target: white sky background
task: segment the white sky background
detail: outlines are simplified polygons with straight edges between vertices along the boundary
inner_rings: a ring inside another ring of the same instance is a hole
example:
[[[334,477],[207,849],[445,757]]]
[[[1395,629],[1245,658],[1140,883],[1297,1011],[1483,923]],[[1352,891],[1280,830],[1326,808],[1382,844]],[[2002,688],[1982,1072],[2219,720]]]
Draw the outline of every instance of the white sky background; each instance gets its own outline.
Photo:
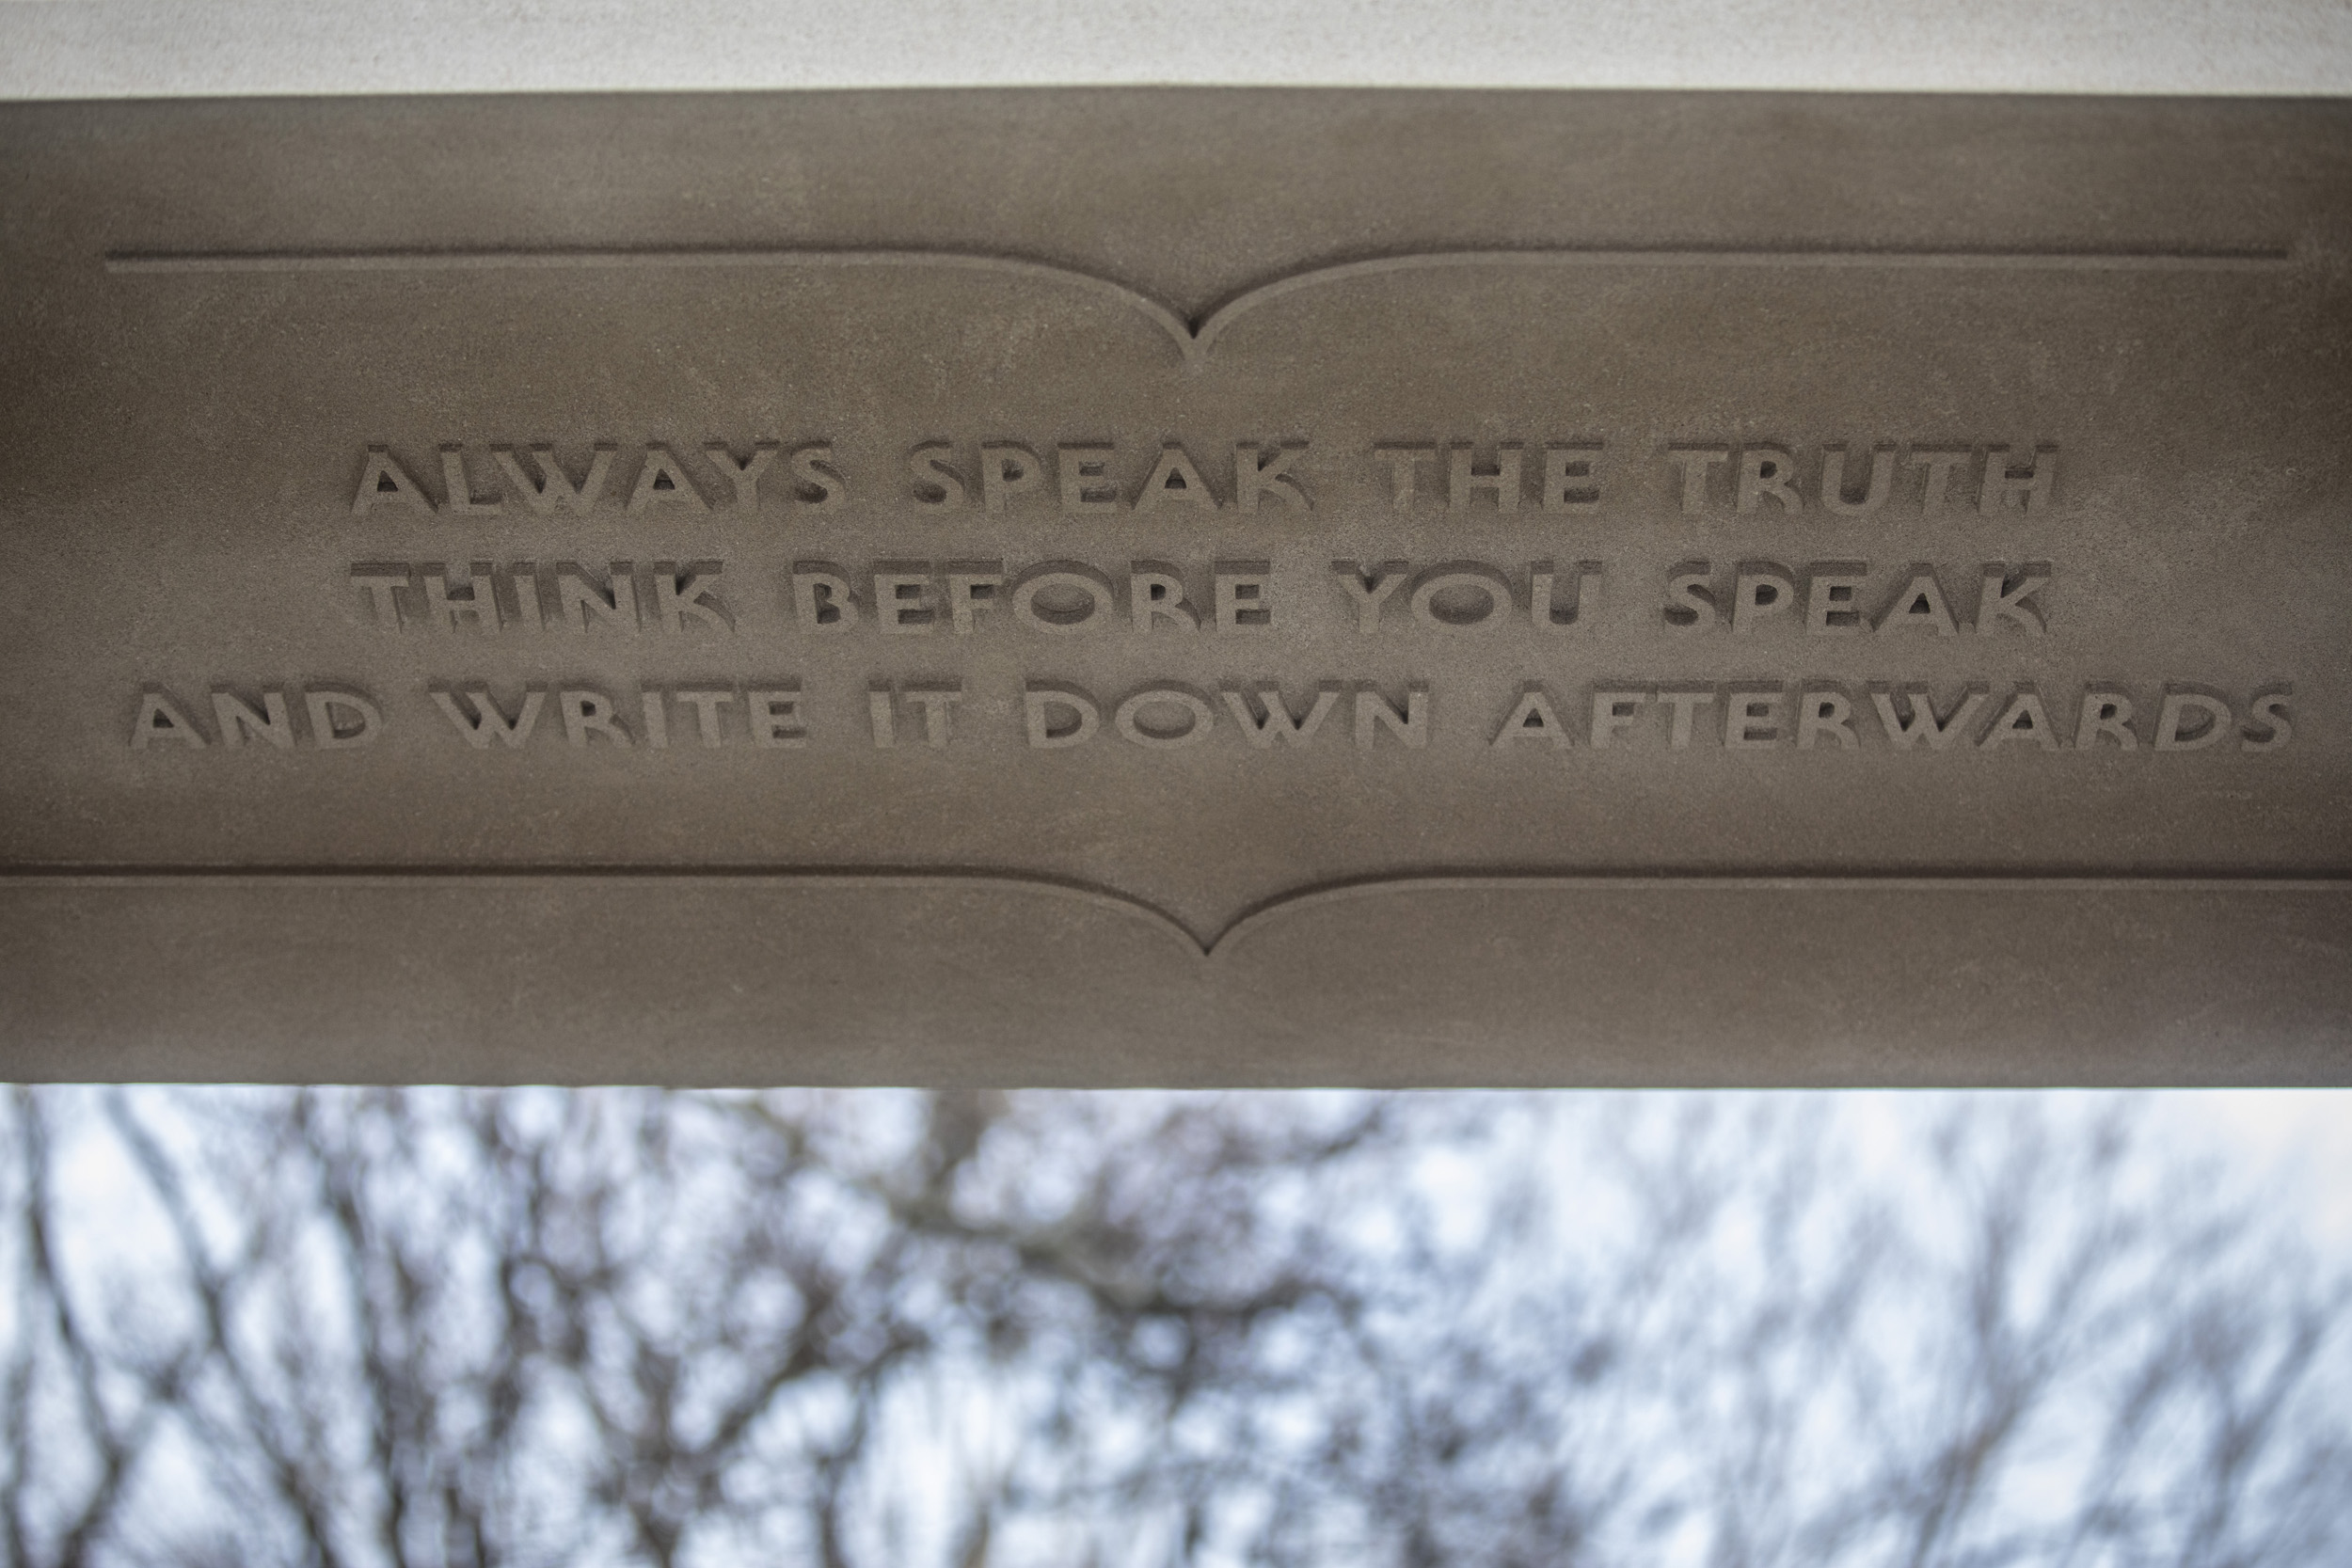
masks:
[[[1529,87],[1542,87],[2339,95],[2352,93],[2352,0],[0,0],[0,98],[453,91],[704,89],[1167,83]]]
[[[0,0],[0,99],[447,91],[711,89],[1139,84],[1505,87],[1613,87],[2321,95],[2352,95],[2352,0]],[[2309,1219],[2333,1247],[2352,1251],[2352,1094],[2277,1092],[2162,1096],[2186,1139],[2216,1132],[2310,1199]]]
[[[2277,1175],[2280,1192],[2301,1209],[2312,1235],[2337,1258],[2352,1257],[2352,1091],[2267,1090],[2166,1094],[2159,1099],[2160,1115],[2182,1128],[2185,1139],[2207,1132],[2237,1151],[2249,1171]]]

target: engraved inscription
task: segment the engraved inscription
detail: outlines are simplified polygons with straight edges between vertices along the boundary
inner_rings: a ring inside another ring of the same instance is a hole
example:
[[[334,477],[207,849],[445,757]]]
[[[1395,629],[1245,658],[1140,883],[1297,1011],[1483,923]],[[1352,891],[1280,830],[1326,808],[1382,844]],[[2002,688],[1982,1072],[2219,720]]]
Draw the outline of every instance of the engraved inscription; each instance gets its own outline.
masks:
[[[1636,440],[1588,431],[1448,436],[1440,426],[1343,451],[1309,435],[938,433],[904,442],[892,471],[827,439],[725,432],[702,438],[452,439],[413,453],[389,441],[362,446],[344,521],[397,555],[354,547],[339,591],[353,627],[441,650],[447,672],[413,690],[380,691],[357,679],[147,686],[125,732],[135,752],[251,756],[360,751],[410,727],[473,753],[677,759],[731,750],[1150,754],[1190,768],[1194,756],[1407,755],[1495,768],[1559,755],[1908,757],[2261,755],[2289,747],[2298,733],[2290,680],[2243,689],[2174,679],[2061,679],[2005,663],[2026,652],[2095,659],[2069,632],[2098,583],[2066,569],[2059,448],[2040,439]],[[670,646],[736,654],[697,680],[534,679],[499,665],[533,647],[649,657]],[[860,559],[828,541],[826,515],[863,507],[907,520],[909,550]],[[1638,666],[1562,674],[1594,649],[1646,646],[1665,667],[1723,647],[1715,678],[1641,678]],[[1868,649],[1887,676],[1774,674],[1753,657],[1810,647]],[[1305,663],[1285,649],[1311,645],[1444,660],[1444,678]],[[1126,645],[1224,664],[1105,680],[1089,663]],[[1804,520],[1821,532],[1822,555],[1742,551],[1736,532]],[[1397,532],[1395,554],[1316,554],[1318,534],[1376,518]],[[945,658],[935,670],[844,675],[834,661],[929,649]],[[591,557],[565,534],[587,518],[645,542],[631,555]],[[1017,676],[961,661],[962,644],[1030,648],[1041,662]],[[988,546],[1009,527],[1050,528],[1069,551],[1021,556]],[[1942,648],[1956,664],[1923,681],[1903,662]],[[810,669],[778,676],[769,647],[807,649]],[[1961,554],[1971,528],[2002,553]],[[1659,540],[1692,551],[1661,568]],[[1492,662],[1491,678],[1464,673],[1464,657]]]

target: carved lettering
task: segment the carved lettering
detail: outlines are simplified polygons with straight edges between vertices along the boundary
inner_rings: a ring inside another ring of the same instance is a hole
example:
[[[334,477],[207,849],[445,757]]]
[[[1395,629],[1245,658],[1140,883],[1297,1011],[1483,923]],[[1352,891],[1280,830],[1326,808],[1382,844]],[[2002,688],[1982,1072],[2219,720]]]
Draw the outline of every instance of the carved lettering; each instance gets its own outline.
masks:
[[[958,682],[909,683],[898,690],[901,701],[921,712],[926,747],[944,750],[952,739],[952,708],[962,699],[963,689]]]
[[[1823,450],[1820,484],[1820,502],[1827,511],[1839,515],[1867,515],[1879,510],[1890,498],[1893,491],[1897,451],[1892,446],[1880,446],[1871,452],[1868,476],[1863,493],[1857,498],[1845,489],[1846,448],[1835,446]]]
[[[2153,745],[2157,752],[2201,750],[2217,744],[2229,734],[2233,716],[2228,704],[2210,692],[2189,688],[2177,688],[2166,690],[2159,712]]]
[[[975,631],[977,614],[994,605],[997,592],[1005,582],[1004,564],[999,561],[947,562],[944,571],[946,596],[951,626],[956,635],[968,636]]]
[[[477,686],[458,691],[437,687],[431,690],[432,699],[471,748],[485,749],[495,740],[509,748],[520,747],[528,738],[535,726],[544,703],[545,692],[536,687],[526,689],[515,718],[509,720],[485,687]],[[460,698],[472,708],[470,713],[460,705]]]
[[[1678,470],[1680,481],[1680,509],[1686,515],[1701,511],[1707,503],[1709,472],[1717,465],[1728,461],[1731,452],[1724,447],[1677,444],[1668,448],[1668,461]]]
[[[1152,511],[1165,502],[1180,502],[1214,512],[1220,508],[1218,499],[1181,444],[1173,442],[1164,444],[1158,458],[1136,497],[1134,508],[1139,513]]]
[[[1922,484],[1920,506],[1923,514],[1934,514],[1946,507],[1951,473],[1968,462],[1971,454],[1969,449],[1914,449],[1908,459],[1909,466],[1925,469]]]
[[[1521,490],[1521,448],[1513,442],[1497,445],[1492,464],[1476,464],[1470,443],[1457,441],[1449,447],[1447,510],[1455,514],[1470,511],[1474,494],[1483,491],[1490,495],[1496,511],[1508,513],[1517,511]]]
[[[960,683],[930,682],[898,686],[879,683],[868,690],[869,721],[874,744],[878,749],[890,749],[896,745],[897,719],[900,711],[910,709],[919,713],[925,745],[930,749],[945,749],[952,739],[952,707],[962,699],[963,689]]]
[[[1373,750],[1376,732],[1384,729],[1409,750],[1426,748],[1429,737],[1429,694],[1427,686],[1416,682],[1406,688],[1405,707],[1400,711],[1376,689],[1369,686],[1359,686],[1354,693],[1355,745],[1359,752]]]
[[[2029,515],[2049,506],[2055,485],[2057,449],[2046,446],[2036,448],[2029,467],[2021,472],[2010,465],[2007,446],[1991,446],[1985,451],[1979,509],[1983,515],[1997,515],[2013,500],[2020,511]]]
[[[939,616],[930,600],[931,577],[927,562],[886,562],[879,564],[871,576],[872,600],[878,630],[886,635],[926,635],[931,632]]]
[[[771,749],[797,749],[806,746],[808,734],[803,720],[802,692],[796,685],[745,691],[744,698],[752,740],[755,747]]]
[[[1505,750],[1522,741],[1534,740],[1547,743],[1557,751],[1569,747],[1571,738],[1548,691],[1538,683],[1524,685],[1516,703],[1490,743],[1492,750]]]
[[[1931,567],[1913,567],[1912,576],[1875,624],[1875,630],[1882,633],[1925,629],[1939,637],[1953,637],[1959,634],[1941,586]]]
[[[802,561],[794,562],[791,582],[795,620],[802,632],[811,634],[839,633],[849,631],[858,621],[858,608],[849,580],[838,566],[820,561]]]
[[[2107,740],[2126,751],[2137,749],[2139,739],[2130,724],[2135,711],[2133,701],[2125,693],[2093,689],[2084,692],[2074,744],[2077,750],[2089,751]]]
[[[1644,689],[1597,689],[1591,693],[1589,744],[1597,750],[1612,746],[1617,735],[1635,726],[1640,719],[1639,709],[1651,701],[1651,693]]]
[[[587,747],[592,736],[600,736],[616,747],[628,748],[633,741],[617,719],[614,703],[609,695],[594,689],[568,689],[559,691],[558,700],[567,744],[576,749]]]
[[[1218,633],[1264,630],[1273,626],[1271,562],[1263,561],[1219,561],[1213,567],[1214,626]]]
[[[1665,625],[1683,632],[1704,632],[1718,624],[1719,614],[1713,594],[1711,563],[1703,560],[1680,563],[1670,573],[1667,584],[1667,602],[1662,612]]]
[[[1383,562],[1369,572],[1354,561],[1334,561],[1331,565],[1332,575],[1356,610],[1358,633],[1369,636],[1377,630],[1381,608],[1385,601],[1406,582],[1410,570],[1407,562],[1401,561]]]
[[[294,688],[268,687],[257,691],[258,706],[227,684],[213,686],[209,694],[221,750],[235,752],[255,743],[273,751],[292,751],[301,747],[321,751],[357,750],[373,745],[384,727],[383,713],[373,698],[358,688],[321,682]],[[212,742],[184,708],[161,688],[150,686],[143,691],[130,736],[131,749],[143,752],[159,745],[182,745],[192,751],[210,749]],[[294,716],[296,699],[307,723],[298,728]]]
[[[1069,514],[1111,513],[1120,509],[1120,492],[1107,474],[1115,450],[1108,444],[1062,445],[1056,448],[1057,484],[1062,511]]]
[[[1867,564],[1862,562],[1816,562],[1806,573],[1805,631],[1811,636],[1850,635],[1866,629],[1855,599],[1867,578]]]
[[[411,589],[414,572],[403,563],[360,563],[350,568],[350,582],[369,595],[374,625],[384,629],[398,630],[402,624],[398,596],[400,593]]]
[[[2044,751],[2056,751],[2059,745],[2058,736],[2040,696],[2031,688],[2020,687],[1979,742],[1979,748],[1990,748],[2011,741],[2028,741]]]
[[[1433,462],[1438,453],[1434,446],[1382,443],[1375,447],[1375,457],[1386,464],[1390,472],[1391,508],[1399,513],[1411,510],[1416,497],[1419,467],[1422,462]]]
[[[833,448],[823,442],[795,448],[787,461],[793,480],[792,493],[794,500],[804,508],[820,511],[835,510],[847,502],[850,496],[848,483],[835,465]]]
[[[1032,682],[1024,689],[1024,709],[1027,744],[1033,749],[1047,750],[1075,747],[1090,739],[1100,727],[1100,708],[1089,694],[1073,686]]]
[[[2011,574],[2001,562],[1984,566],[1975,629],[1979,636],[1993,636],[2004,622],[2035,638],[2045,634],[2046,628],[2041,613],[2025,602],[2051,582],[2051,570],[2045,563],[2030,563]]]
[[[1025,446],[1009,443],[983,444],[979,450],[983,512],[991,514],[1004,513],[1013,496],[1037,488],[1041,474],[1037,454]]]
[[[1669,737],[1670,748],[1677,751],[1689,749],[1693,740],[1695,709],[1713,705],[1717,695],[1712,689],[1660,689],[1656,699],[1671,708]]]
[[[1796,586],[1787,569],[1772,562],[1742,562],[1735,578],[1730,630],[1734,636],[1753,632],[1763,619],[1788,615],[1796,601]]]
[[[289,708],[283,693],[275,689],[262,692],[262,709],[260,713],[227,688],[216,688],[212,693],[212,702],[222,746],[232,750],[244,745],[248,736],[279,750],[293,749],[294,737]]]
[[[1857,749],[1861,741],[1851,726],[1852,705],[1851,698],[1842,690],[1835,689],[1807,689],[1799,700],[1796,745],[1799,750],[1810,749],[1825,736],[1840,749]]]
[[[1603,571],[1601,562],[1580,562],[1565,606],[1556,598],[1556,574],[1551,561],[1538,561],[1531,564],[1530,617],[1538,627],[1564,628],[1574,626],[1597,608]]]
[[[1909,689],[1899,693],[1909,711],[1909,719],[1899,718],[1894,691],[1874,688],[1871,696],[1885,736],[1899,750],[1907,750],[1922,740],[1930,751],[1943,751],[1955,736],[1964,733],[1988,698],[1983,689],[1970,688],[1948,718],[1937,716],[1931,693],[1923,689]]]
[[[354,515],[364,515],[379,505],[398,505],[431,514],[435,509],[431,499],[384,447],[370,447],[364,457],[352,508]]]
[[[631,637],[640,631],[632,562],[612,561],[602,584],[574,562],[558,562],[554,569],[560,624],[584,635],[592,626],[609,626]]]
[[[503,512],[502,502],[495,498],[485,499],[474,497],[464,460],[463,448],[444,445],[440,451],[447,511],[461,515],[495,515]]]
[[[1132,563],[1129,578],[1130,613],[1136,632],[1149,633],[1159,621],[1166,620],[1186,633],[1198,630],[1199,617],[1186,601],[1186,590],[1179,569],[1163,562],[1138,561]]]
[[[497,635],[501,623],[490,562],[477,562],[470,563],[470,576],[453,582],[449,570],[439,562],[425,563],[421,571],[426,624],[432,630],[455,632],[465,627],[485,635]]]
[[[1049,562],[1031,570],[1015,582],[1010,594],[1013,616],[1018,624],[1052,636],[1076,633],[1108,620],[1115,612],[1115,596],[1107,578],[1090,567],[1076,562]]]
[[[141,704],[132,727],[130,744],[134,751],[144,751],[156,744],[172,743],[201,750],[208,743],[201,732],[165,693],[151,689],[142,694]]]
[[[383,727],[382,711],[368,695],[353,688],[311,686],[304,689],[304,701],[311,744],[319,750],[356,750],[374,744]]]
[[[656,505],[674,505],[697,514],[707,510],[707,505],[677,458],[664,446],[654,445],[647,447],[626,507],[630,513],[642,513]]]
[[[704,449],[706,457],[731,483],[737,509],[745,512],[756,512],[758,505],[758,481],[777,454],[779,444],[771,440],[755,443],[749,457],[739,461],[728,445],[722,442],[707,443]]]
[[[712,560],[685,563],[656,562],[650,569],[655,594],[655,623],[661,631],[674,635],[685,635],[688,621],[723,635],[731,635],[736,627],[724,604],[716,597],[717,581],[723,572],[723,564]]]
[[[1431,629],[1452,632],[1484,631],[1497,627],[1509,618],[1515,602],[1510,581],[1502,572],[1484,563],[1465,561],[1443,563],[1427,569],[1416,578],[1407,599],[1410,614],[1417,623]]]
[[[544,515],[560,512],[587,513],[603,498],[616,449],[610,444],[598,444],[594,448],[590,467],[576,485],[563,469],[549,446],[532,447],[529,452],[540,475],[535,479],[527,474],[512,448],[495,447],[492,454],[510,491],[521,497],[534,513]]]
[[[1779,744],[1786,722],[1785,697],[1777,688],[1764,689],[1734,689],[1729,694],[1723,742],[1725,750],[1770,749]]]
[[[1156,685],[1141,689],[1121,701],[1113,714],[1114,732],[1135,744],[1156,750],[1173,750],[1192,745],[1208,737],[1216,713],[1204,696],[1184,686]]]
[[[953,448],[946,443],[933,443],[916,447],[909,453],[908,467],[914,481],[912,493],[918,505],[930,510],[953,509],[967,504],[969,491],[962,475],[948,463]]]
[[[1311,499],[1292,469],[1307,450],[1308,442],[1299,440],[1273,444],[1237,443],[1234,448],[1234,506],[1245,514],[1258,511],[1261,497],[1272,497],[1302,511],[1311,510]]]
[[[723,743],[719,708],[736,702],[736,692],[725,688],[681,688],[672,693],[675,699],[693,707],[696,717],[696,727],[701,745],[707,749],[716,749]]]
[[[1754,511],[1767,497],[1790,513],[1801,510],[1803,503],[1792,483],[1796,467],[1791,454],[1777,446],[1744,448],[1739,457],[1736,508],[1742,512]]]
[[[1539,506],[1547,513],[1586,514],[1598,510],[1601,495],[1596,470],[1603,449],[1599,442],[1578,444],[1549,444],[1544,448],[1545,464]]]
[[[545,631],[545,617],[535,562],[525,561],[515,562],[508,573],[516,611],[514,624],[518,630],[529,632]]]
[[[1252,706],[1250,695],[1238,687],[1227,687],[1221,693],[1227,708],[1253,748],[1267,749],[1279,739],[1293,747],[1309,741],[1339,702],[1343,688],[1335,681],[1321,684],[1307,713],[1302,717],[1292,715],[1279,687],[1263,684],[1255,689],[1256,710]]]
[[[2293,738],[2294,730],[2284,705],[2292,693],[2291,689],[2281,687],[2258,692],[2251,701],[2248,724],[2242,732],[2242,749],[2248,752],[2265,752],[2280,749]]]

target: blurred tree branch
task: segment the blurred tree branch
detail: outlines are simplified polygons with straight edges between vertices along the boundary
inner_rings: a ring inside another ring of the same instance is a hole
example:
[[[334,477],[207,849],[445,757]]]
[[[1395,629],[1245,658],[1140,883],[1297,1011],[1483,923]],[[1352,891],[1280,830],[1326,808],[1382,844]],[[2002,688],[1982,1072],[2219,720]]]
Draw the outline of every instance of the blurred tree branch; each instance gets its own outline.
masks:
[[[559,1563],[885,1565],[1384,1564],[2236,1568],[2324,1561],[2352,1547],[2352,1371],[2344,1277],[2258,1203],[2153,1141],[2133,1101],[1906,1103],[1876,1120],[1810,1097],[1451,1097],[16,1089],[6,1101],[0,1338],[0,1543],[9,1568],[152,1562],[421,1568]]]

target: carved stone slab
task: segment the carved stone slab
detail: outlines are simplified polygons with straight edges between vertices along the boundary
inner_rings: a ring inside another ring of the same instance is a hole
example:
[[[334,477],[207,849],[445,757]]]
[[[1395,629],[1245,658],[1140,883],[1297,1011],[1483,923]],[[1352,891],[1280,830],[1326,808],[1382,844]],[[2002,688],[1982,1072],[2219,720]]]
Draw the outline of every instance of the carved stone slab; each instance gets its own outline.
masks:
[[[0,109],[0,1071],[8,1076],[501,1081],[1514,1084],[2352,1083],[2352,107],[2334,103],[1176,90],[56,104]]]

